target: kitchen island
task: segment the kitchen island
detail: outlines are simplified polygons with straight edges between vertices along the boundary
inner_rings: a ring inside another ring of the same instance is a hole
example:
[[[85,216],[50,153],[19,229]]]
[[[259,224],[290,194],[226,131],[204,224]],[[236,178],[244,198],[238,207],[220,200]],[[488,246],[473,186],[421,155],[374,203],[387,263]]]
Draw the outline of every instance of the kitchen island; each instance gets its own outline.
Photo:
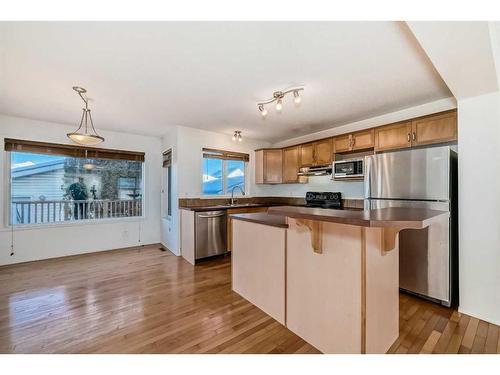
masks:
[[[324,353],[385,353],[399,335],[399,296],[398,235],[401,230],[420,230],[440,221],[448,219],[448,212],[423,209],[391,208],[359,211],[283,206],[269,208],[267,214],[249,214],[233,215],[232,289],[263,310]]]

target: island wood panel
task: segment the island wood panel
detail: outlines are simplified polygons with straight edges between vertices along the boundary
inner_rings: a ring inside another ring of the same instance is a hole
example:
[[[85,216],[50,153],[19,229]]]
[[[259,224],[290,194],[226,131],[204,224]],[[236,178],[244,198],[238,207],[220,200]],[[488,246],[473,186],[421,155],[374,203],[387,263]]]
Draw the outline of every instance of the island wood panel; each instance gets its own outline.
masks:
[[[181,239],[181,256],[185,259],[190,263],[194,265],[195,263],[195,226],[194,211],[181,209],[180,211],[181,221],[180,225]]]
[[[396,248],[387,252],[383,252],[380,248],[383,229],[377,228],[366,228],[365,237],[366,249],[365,253],[366,259],[366,334],[366,353],[385,353],[391,346],[399,336],[399,255],[398,242],[396,238]]]
[[[286,229],[238,220],[233,220],[232,289],[282,324],[285,324],[285,262],[286,240]]]
[[[360,227],[340,224],[323,223],[323,251],[320,255],[311,249],[311,236],[308,227],[298,225],[297,220],[289,218],[287,234],[287,271],[286,322],[289,329],[325,353],[361,353],[361,270]]]
[[[314,165],[314,143],[307,143],[305,144],[299,145],[300,166],[303,167],[309,167]]]
[[[159,244],[45,260],[0,267],[0,353],[222,353],[318,353],[319,351],[231,290],[231,263],[229,257],[201,262],[195,267],[168,251],[161,251]],[[456,351],[458,345],[458,353],[471,353],[473,345],[481,354],[491,349],[500,354],[500,342],[496,337],[499,327],[428,301],[399,293],[400,336],[387,353],[442,353]],[[62,288],[70,298],[54,299]],[[445,327],[456,340],[442,338]],[[486,340],[483,328],[477,337],[479,323],[487,327]],[[276,332],[268,333],[272,323],[277,324]],[[438,341],[445,341],[447,345],[437,345]]]
[[[233,237],[232,232],[233,224],[232,226],[233,220],[230,215],[233,214],[248,213],[252,213],[267,212],[268,207],[242,207],[238,208],[231,208],[227,209],[227,250],[230,251],[232,250],[232,243]]]
[[[458,131],[457,124],[457,118],[456,111],[453,111],[445,113],[416,119],[412,121],[412,145],[417,146],[454,141],[457,140],[457,135]]]
[[[411,121],[405,121],[407,122],[398,123],[385,126],[375,129],[375,143],[374,147],[376,152],[398,149],[402,149],[411,147],[411,141],[412,125]]]

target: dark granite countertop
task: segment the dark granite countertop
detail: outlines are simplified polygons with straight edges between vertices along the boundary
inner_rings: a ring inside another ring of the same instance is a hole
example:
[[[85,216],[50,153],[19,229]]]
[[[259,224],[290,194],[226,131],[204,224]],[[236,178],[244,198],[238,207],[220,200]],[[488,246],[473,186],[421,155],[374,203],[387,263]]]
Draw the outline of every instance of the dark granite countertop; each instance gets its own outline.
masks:
[[[269,207],[268,214],[299,219],[304,219],[338,223],[345,224],[368,227],[397,227],[414,228],[418,229],[426,227],[436,218],[442,215],[449,215],[449,212],[417,208],[388,208],[369,210],[343,210],[286,206]]]
[[[224,210],[244,208],[250,208],[265,207],[278,206],[277,204],[263,203],[247,203],[249,204],[242,203],[244,204],[239,204],[231,205],[227,204],[223,205],[219,205],[200,207],[178,207],[181,209],[200,212],[205,211],[211,211]]]
[[[233,214],[229,216],[234,220],[240,220],[260,224],[282,228],[288,228],[286,221],[286,217],[277,215],[270,215],[266,213],[248,213],[246,214]]]

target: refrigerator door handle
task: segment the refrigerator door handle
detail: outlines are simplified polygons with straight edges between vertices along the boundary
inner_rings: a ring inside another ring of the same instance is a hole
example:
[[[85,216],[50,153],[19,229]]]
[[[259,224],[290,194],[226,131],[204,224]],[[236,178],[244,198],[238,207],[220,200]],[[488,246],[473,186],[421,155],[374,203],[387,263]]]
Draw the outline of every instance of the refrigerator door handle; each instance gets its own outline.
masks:
[[[364,167],[365,171],[364,176],[364,195],[365,199],[367,199],[371,197],[371,192],[370,185],[371,179],[370,180],[371,171],[371,156],[366,156],[364,162]]]

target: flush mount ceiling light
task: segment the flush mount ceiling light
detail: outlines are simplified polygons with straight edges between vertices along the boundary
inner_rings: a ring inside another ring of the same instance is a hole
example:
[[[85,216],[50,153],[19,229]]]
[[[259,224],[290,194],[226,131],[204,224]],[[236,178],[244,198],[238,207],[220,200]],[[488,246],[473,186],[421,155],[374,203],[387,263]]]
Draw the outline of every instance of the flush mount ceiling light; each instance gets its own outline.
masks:
[[[262,101],[257,103],[258,108],[262,116],[262,117],[266,117],[268,113],[267,108],[266,110],[265,105],[270,104],[276,102],[276,106],[275,107],[277,112],[281,112],[283,108],[283,98],[288,94],[293,93],[294,99],[294,103],[298,106],[301,102],[300,90],[301,92],[305,89],[302,87],[297,87],[289,89],[282,91],[275,91],[272,98],[268,100]]]
[[[104,141],[104,138],[98,135],[94,127],[91,114],[91,110],[88,108],[88,104],[89,100],[85,94],[87,90],[81,87],[75,86],[73,88],[78,94],[85,103],[85,108],[83,108],[83,112],[79,126],[74,132],[66,134],[70,139],[74,142],[78,144],[85,145],[95,145],[100,143]]]
[[[242,142],[242,138],[241,131],[237,130],[236,130],[233,135],[232,140],[234,141],[238,140],[236,141]]]

